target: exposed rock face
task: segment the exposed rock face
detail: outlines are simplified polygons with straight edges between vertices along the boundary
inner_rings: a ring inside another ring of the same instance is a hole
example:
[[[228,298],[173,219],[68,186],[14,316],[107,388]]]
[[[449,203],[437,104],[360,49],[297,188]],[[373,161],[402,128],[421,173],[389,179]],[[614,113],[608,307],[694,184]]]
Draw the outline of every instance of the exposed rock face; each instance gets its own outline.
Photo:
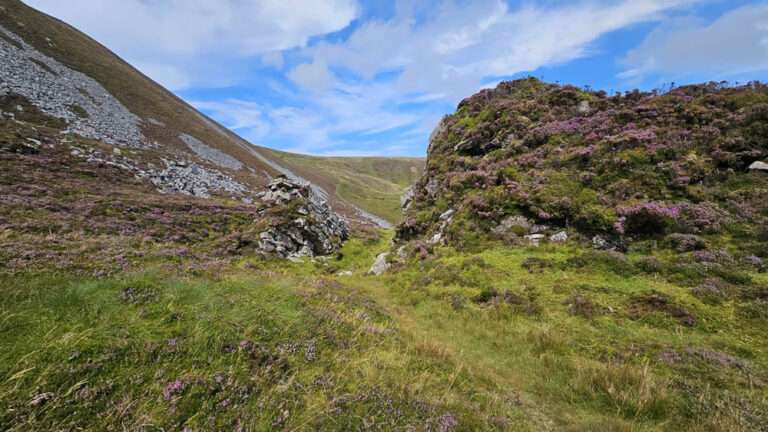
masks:
[[[152,171],[148,173],[140,173],[139,177],[145,177],[158,187],[161,193],[178,193],[208,198],[212,195],[208,192],[215,191],[220,191],[235,195],[242,195],[247,193],[247,188],[242,184],[216,170],[207,169],[197,164],[181,161],[170,161],[163,159],[167,167],[161,171]]]
[[[317,197],[308,185],[301,185],[283,177],[277,177],[270,182],[268,191],[262,194],[261,199],[269,208],[276,208],[280,206],[292,206],[295,201],[302,200],[294,210],[299,216],[287,221],[277,219],[272,228],[260,234],[259,246],[263,251],[286,257],[293,255],[307,256],[311,257],[330,254],[334,249],[341,246],[342,242],[348,238],[349,232],[343,221],[330,207],[326,202]]]
[[[187,144],[199,157],[223,168],[238,170],[243,167],[243,163],[228,154],[207,145],[193,136],[186,134],[182,134],[178,137]]]
[[[65,120],[69,123],[68,131],[81,136],[110,144],[137,147],[149,147],[147,141],[139,129],[140,119],[132,113],[95,80],[81,73],[71,69],[43,54],[27,44],[18,36],[0,27],[0,33],[17,43],[11,44],[4,38],[0,38],[0,86],[2,93],[15,93],[23,96],[40,109],[44,114]]]
[[[409,185],[403,192],[400,199],[401,203],[401,207],[404,214],[409,207],[415,195],[416,189],[415,185]]]

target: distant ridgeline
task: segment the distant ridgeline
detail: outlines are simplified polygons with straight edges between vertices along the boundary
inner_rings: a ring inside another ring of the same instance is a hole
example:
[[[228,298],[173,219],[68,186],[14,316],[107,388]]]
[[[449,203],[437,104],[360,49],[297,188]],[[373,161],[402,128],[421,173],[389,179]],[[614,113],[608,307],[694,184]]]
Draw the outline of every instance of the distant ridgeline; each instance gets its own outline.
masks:
[[[701,259],[716,261],[719,253],[756,263],[768,258],[768,166],[763,163],[768,155],[768,86],[757,82],[738,87],[714,83],[680,87],[663,94],[634,91],[622,95],[545,83],[533,78],[500,83],[496,89],[482,91],[460,103],[455,114],[444,117],[430,139],[426,171],[405,197],[405,219],[396,227],[399,241],[419,239],[423,247],[439,243],[472,250],[491,240],[519,244],[574,240],[590,247],[620,250],[665,247],[681,252],[698,251]]]

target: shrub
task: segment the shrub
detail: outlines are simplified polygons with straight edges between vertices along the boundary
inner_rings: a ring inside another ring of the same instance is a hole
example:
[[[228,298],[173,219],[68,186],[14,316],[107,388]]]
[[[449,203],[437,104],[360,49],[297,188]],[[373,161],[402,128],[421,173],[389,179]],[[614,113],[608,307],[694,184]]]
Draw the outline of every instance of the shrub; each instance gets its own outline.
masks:
[[[630,208],[621,208],[617,209],[617,213],[621,216],[615,227],[617,231],[626,233],[650,236],[666,232],[672,227],[679,216],[679,210],[673,207],[669,208],[663,207],[656,203],[652,202],[647,202],[638,204]]]
[[[707,241],[695,235],[689,234],[681,234],[677,233],[668,236],[667,239],[671,247],[680,252],[684,252],[705,249],[710,247]]]

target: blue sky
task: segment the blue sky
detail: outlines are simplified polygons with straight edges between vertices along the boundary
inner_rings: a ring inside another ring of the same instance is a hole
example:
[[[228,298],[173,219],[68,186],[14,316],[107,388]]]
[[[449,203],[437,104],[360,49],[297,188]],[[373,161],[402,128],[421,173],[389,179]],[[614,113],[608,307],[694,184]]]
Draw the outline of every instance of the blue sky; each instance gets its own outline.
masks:
[[[548,80],[612,91],[658,88],[670,82],[681,84],[706,81],[768,81],[768,1],[704,0],[420,0],[67,0],[27,0],[28,4],[76,26],[205,113],[256,144],[289,151],[321,155],[425,155],[428,136],[442,115],[453,112],[458,101],[499,81],[532,75]]]

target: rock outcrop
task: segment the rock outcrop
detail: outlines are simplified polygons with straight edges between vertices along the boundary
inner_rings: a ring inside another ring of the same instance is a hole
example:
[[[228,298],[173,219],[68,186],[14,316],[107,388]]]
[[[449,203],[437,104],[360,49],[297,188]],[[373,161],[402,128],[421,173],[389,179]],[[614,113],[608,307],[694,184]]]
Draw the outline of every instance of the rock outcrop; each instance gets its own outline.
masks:
[[[271,228],[259,234],[259,248],[265,252],[287,257],[294,255],[311,257],[330,254],[348,238],[349,232],[343,221],[326,202],[315,195],[309,185],[302,185],[282,176],[272,180],[268,187],[268,191],[259,195],[266,207],[262,214],[266,217],[274,214]]]

